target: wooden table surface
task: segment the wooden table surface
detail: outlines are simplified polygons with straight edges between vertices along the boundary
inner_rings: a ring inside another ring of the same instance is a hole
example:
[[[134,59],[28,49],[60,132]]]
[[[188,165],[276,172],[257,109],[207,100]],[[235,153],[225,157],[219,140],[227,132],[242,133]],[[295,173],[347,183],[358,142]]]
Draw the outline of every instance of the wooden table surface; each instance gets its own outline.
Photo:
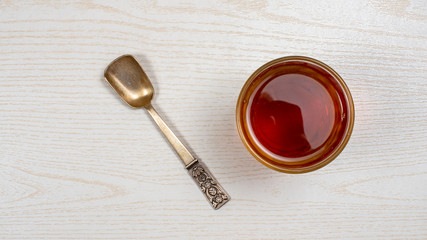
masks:
[[[0,4],[0,239],[427,239],[427,4],[426,0],[408,1],[373,0],[369,1],[187,1],[183,0],[133,1],[22,1],[2,0]],[[339,157],[326,167],[308,174],[294,175],[275,172],[258,163],[245,149],[237,133],[235,122],[235,105],[241,88],[253,71],[270,60],[287,55],[311,56],[330,65],[344,78],[352,93],[356,111],[355,127],[348,145]],[[233,198],[219,211],[212,210],[146,112],[140,109],[132,109],[123,103],[103,78],[104,68],[115,58],[126,53],[134,54],[153,82],[156,92],[153,104],[196,156],[203,160]]]

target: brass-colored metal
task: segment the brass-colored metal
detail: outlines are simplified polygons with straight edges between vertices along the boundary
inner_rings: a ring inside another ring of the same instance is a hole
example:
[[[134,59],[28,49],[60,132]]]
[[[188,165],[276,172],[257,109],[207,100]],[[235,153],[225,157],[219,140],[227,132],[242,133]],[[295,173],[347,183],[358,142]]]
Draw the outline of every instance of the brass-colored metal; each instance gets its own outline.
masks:
[[[185,146],[182,143],[175,135],[162,119],[156,111],[152,106],[151,104],[146,104],[145,107],[153,119],[157,124],[161,130],[183,162],[187,169],[195,159]]]
[[[218,209],[231,199],[230,197],[216,180],[209,170],[194,157],[161,118],[151,104],[154,93],[154,89],[149,79],[137,61],[130,55],[123,55],[112,62],[106,69],[104,75],[107,80],[126,103],[133,107],[137,108],[144,107],[149,113],[180,158],[188,171],[202,192],[206,197],[213,208]]]
[[[190,175],[198,186],[204,195],[214,209],[218,209],[231,199],[230,197],[225,191],[206,167],[205,165],[197,161],[188,168],[187,168]]]
[[[135,59],[130,55],[123,55],[112,62],[106,69],[104,75],[110,84],[117,92],[125,102],[131,106],[136,108],[143,107],[151,103],[154,93],[154,89],[149,79],[141,67]]]

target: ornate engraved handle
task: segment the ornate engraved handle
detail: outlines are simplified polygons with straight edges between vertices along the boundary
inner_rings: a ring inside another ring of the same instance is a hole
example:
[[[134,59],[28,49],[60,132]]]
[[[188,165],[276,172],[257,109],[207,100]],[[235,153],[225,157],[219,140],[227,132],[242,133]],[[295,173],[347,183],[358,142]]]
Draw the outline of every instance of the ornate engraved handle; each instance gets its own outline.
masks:
[[[212,207],[216,210],[223,206],[227,202],[230,200],[230,197],[216,180],[215,178],[204,165],[200,161],[196,161],[187,168],[190,174],[202,192],[210,203]]]

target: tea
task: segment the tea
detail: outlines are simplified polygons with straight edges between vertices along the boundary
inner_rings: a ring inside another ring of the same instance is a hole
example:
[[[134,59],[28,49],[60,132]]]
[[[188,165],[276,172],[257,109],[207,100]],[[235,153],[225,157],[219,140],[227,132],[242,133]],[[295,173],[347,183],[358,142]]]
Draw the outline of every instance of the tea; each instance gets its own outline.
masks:
[[[314,79],[306,75],[295,73],[290,73],[277,76],[266,81],[255,94],[249,110],[251,126],[259,143],[273,153],[288,158],[296,158],[308,155],[324,144],[331,133],[335,122],[335,113],[340,111],[335,108],[341,108],[335,104],[327,89]]]

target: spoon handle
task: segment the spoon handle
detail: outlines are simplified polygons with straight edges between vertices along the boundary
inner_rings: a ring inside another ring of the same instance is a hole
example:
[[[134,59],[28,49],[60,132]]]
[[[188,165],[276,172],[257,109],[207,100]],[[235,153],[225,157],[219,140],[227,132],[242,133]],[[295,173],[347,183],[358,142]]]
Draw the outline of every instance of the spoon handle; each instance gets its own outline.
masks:
[[[181,159],[186,167],[192,164],[192,163],[195,159],[192,155],[183,144],[176,136],[163,120],[150,103],[149,105],[145,106],[145,107],[162,132]]]
[[[211,205],[215,210],[218,209],[231,199],[230,197],[216,180],[214,176],[210,172],[204,164],[203,164],[194,157],[166,124],[151,104],[145,105],[145,107],[162,132],[165,136],[184,164],[190,175],[196,183]]]

